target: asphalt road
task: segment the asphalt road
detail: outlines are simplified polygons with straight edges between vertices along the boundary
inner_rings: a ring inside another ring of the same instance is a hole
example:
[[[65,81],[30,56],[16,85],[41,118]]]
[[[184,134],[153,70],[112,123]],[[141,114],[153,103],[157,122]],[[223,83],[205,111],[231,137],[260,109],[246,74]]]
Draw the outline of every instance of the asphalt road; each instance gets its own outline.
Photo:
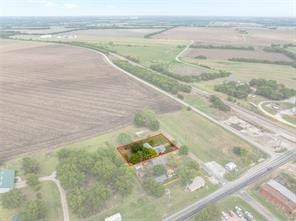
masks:
[[[195,215],[207,204],[216,202],[242,189],[248,185],[258,180],[266,175],[270,173],[277,168],[285,164],[290,160],[296,158],[296,151],[292,150],[270,161],[263,163],[259,165],[260,167],[255,171],[251,170],[239,179],[235,181],[231,182],[227,185],[221,188],[215,192],[199,200],[185,208],[163,219],[163,221],[183,221],[189,219]]]

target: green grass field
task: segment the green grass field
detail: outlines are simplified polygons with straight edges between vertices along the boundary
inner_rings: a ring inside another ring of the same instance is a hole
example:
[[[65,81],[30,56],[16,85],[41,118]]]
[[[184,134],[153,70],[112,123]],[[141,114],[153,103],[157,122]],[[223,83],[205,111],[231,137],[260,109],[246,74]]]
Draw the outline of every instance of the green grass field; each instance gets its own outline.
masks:
[[[256,163],[259,159],[264,157],[264,154],[254,147],[250,145],[234,135],[226,131],[222,128],[212,123],[200,116],[190,111],[183,110],[183,111],[175,113],[163,115],[160,119],[162,129],[170,134],[179,142],[187,145],[193,153],[203,161],[216,161],[222,165],[230,161],[235,162],[238,166],[239,170],[236,175],[238,176],[248,168],[249,168],[251,163]],[[248,150],[249,156],[244,160],[234,154],[231,149],[235,146],[239,146]]]
[[[296,83],[296,69],[290,66],[280,65],[269,64],[245,63],[224,61],[206,60],[198,61],[198,63],[212,67],[216,69],[227,71],[233,73],[230,77],[230,79],[244,81],[248,81],[254,78],[262,78],[270,80],[275,80],[281,83],[290,88],[294,88]],[[189,62],[196,62],[195,60],[191,59],[185,59]],[[204,84],[210,83],[211,84],[216,81],[212,81],[208,82],[201,82]]]
[[[240,208],[249,212],[252,214],[256,221],[268,221],[252,207],[246,202],[242,199],[238,197],[233,197],[235,196],[227,198],[219,203],[220,209],[226,212],[231,210],[234,211],[235,206],[239,206]]]

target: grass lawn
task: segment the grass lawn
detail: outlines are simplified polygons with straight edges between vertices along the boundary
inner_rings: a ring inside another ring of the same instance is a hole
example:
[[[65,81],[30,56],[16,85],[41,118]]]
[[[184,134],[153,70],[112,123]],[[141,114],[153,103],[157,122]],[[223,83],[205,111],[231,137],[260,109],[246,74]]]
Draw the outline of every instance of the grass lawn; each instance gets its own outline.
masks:
[[[205,98],[198,95],[194,95],[190,94],[189,95],[185,95],[185,101],[193,106],[198,109],[206,113],[212,117],[218,119],[224,119],[230,116],[231,115],[230,113],[232,112],[227,112],[227,113],[211,107],[211,103]]]
[[[259,187],[256,187],[256,188],[250,191],[251,195],[267,209],[276,217],[280,220],[290,220],[288,216],[285,215],[283,211],[279,208],[272,204],[262,196],[259,192]]]
[[[209,66],[216,69],[227,71],[231,72],[232,74],[229,78],[233,80],[248,81],[254,78],[262,78],[270,80],[275,80],[289,88],[294,88],[296,81],[296,69],[290,66],[284,65],[265,64],[253,63],[245,63],[225,61],[211,60],[199,60],[198,63]],[[192,63],[197,62],[197,61],[193,59],[183,58],[185,60]]]
[[[226,212],[231,210],[234,211],[234,208],[237,206],[241,207],[240,208],[249,212],[252,214],[256,221],[268,221],[252,207],[246,202],[242,199],[238,197],[236,197],[232,196],[234,197],[229,197],[224,200],[218,204],[221,209],[222,210]]]
[[[209,121],[195,113],[184,110],[179,112],[164,115],[160,118],[161,128],[169,133],[179,142],[183,144],[186,144],[195,155],[205,162],[214,160],[223,165],[231,161],[235,162],[238,166],[239,172],[236,174],[239,175],[245,170],[250,167],[250,163],[256,163],[261,158],[265,156],[262,152],[242,140],[236,136],[226,131],[222,128]],[[242,160],[241,158],[234,154],[232,150],[234,146],[238,146],[247,149],[249,153],[249,155],[246,160]]]
[[[285,119],[287,121],[296,125],[296,118],[294,117],[292,117],[288,115],[283,115],[283,119]]]

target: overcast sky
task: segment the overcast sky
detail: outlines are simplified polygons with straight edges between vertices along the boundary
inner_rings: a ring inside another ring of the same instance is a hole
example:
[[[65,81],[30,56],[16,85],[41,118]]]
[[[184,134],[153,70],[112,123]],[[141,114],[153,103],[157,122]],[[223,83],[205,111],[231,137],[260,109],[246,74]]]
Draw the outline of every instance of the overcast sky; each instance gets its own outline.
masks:
[[[287,17],[296,17],[296,0],[70,0],[66,1],[62,0],[0,0],[1,16],[80,16],[85,16],[89,15],[98,16],[126,16],[133,15],[139,16],[143,15],[182,16],[258,16]]]

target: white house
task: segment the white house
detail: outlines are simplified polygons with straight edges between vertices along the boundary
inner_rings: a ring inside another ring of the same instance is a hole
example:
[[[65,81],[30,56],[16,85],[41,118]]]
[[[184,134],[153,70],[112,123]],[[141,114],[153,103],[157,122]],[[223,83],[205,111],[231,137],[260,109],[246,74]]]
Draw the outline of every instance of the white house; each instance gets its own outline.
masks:
[[[105,221],[122,221],[122,218],[120,213],[117,213],[109,217],[105,218]]]

